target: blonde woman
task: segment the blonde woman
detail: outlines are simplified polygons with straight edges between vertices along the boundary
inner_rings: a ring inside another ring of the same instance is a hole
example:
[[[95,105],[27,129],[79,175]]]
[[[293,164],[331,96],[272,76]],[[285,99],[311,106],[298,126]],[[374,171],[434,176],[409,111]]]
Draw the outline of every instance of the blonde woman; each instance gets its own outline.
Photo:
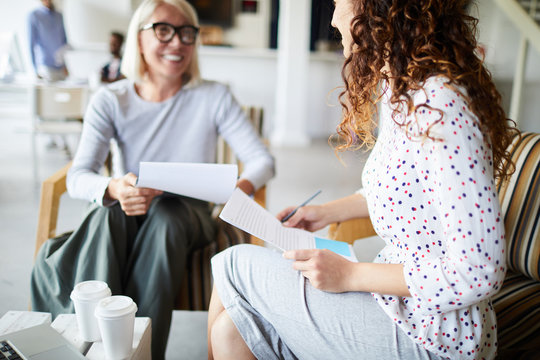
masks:
[[[187,257],[192,250],[205,246],[214,236],[214,227],[208,203],[180,196],[174,196],[152,189],[135,187],[140,161],[181,162],[215,162],[217,136],[222,135],[246,166],[236,185],[250,195],[274,175],[274,162],[227,87],[217,83],[201,79],[197,60],[198,20],[194,10],[185,0],[144,0],[136,11],[129,26],[121,69],[127,79],[102,87],[92,99],[86,112],[80,144],[67,178],[67,185],[70,196],[87,200],[95,204],[80,226],[65,242],[49,241],[40,251],[32,276],[32,301],[34,310],[51,311],[54,315],[74,310],[68,297],[72,288],[79,281],[94,279],[106,281],[114,294],[124,294],[132,297],[139,307],[138,316],[149,316],[152,320],[152,359],[164,359],[174,300],[180,288]],[[122,170],[112,177],[103,176],[99,172],[106,158],[113,138],[119,146],[121,161],[114,167]]]

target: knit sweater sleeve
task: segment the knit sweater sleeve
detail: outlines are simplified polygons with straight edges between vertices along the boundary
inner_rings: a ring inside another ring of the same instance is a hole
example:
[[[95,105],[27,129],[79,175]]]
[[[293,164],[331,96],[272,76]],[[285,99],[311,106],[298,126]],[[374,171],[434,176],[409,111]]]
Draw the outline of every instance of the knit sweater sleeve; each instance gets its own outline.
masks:
[[[102,205],[110,205],[115,202],[104,202],[103,198],[111,178],[104,176],[99,173],[110,150],[110,141],[113,137],[114,133],[114,127],[112,119],[114,112],[114,105],[113,98],[109,92],[102,88],[93,97],[89,104],[84,117],[83,129],[77,151],[67,177],[67,186],[68,192],[71,197],[90,201]]]
[[[274,159],[247,118],[245,113],[231,93],[227,90],[223,94],[219,102],[219,107],[216,121],[219,133],[233,150],[237,157],[243,163],[243,170],[240,177],[249,180],[257,189],[261,187],[274,176],[275,172],[274,165]]]

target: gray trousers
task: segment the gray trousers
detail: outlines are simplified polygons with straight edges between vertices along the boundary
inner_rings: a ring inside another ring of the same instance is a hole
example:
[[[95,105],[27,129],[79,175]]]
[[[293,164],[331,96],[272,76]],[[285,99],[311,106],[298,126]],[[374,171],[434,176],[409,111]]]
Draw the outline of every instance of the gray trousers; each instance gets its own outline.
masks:
[[[143,316],[152,318],[152,359],[157,360],[164,359],[174,302],[180,288],[188,256],[193,250],[205,246],[214,238],[215,225],[210,213],[208,203],[177,196],[163,195],[154,199],[146,216],[126,216],[118,204],[111,207],[93,207],[78,229],[70,235],[48,240],[39,251],[31,276],[31,294],[32,306],[35,311],[51,312],[55,318],[60,313],[73,313],[74,309],[69,296],[75,284],[87,280],[101,280],[107,282],[113,295],[128,295],[137,303],[138,309],[136,316]]]
[[[243,244],[231,247],[212,257],[212,268],[215,285],[222,303],[248,346],[257,359],[272,360],[284,359],[321,360],[334,359],[429,360],[442,359],[413,342],[378,305],[371,294],[362,292],[330,293],[315,289],[301,273],[292,269],[292,261],[284,259],[280,253],[260,246]]]

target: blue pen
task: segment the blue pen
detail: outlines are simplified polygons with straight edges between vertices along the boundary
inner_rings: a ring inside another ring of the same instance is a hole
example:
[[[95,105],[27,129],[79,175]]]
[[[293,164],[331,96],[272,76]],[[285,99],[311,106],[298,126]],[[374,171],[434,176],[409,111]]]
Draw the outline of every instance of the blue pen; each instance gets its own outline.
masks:
[[[301,204],[298,206],[286,216],[281,220],[282,223],[286,221],[296,213],[298,209],[306,205],[318,195],[323,191],[321,190],[319,190]]]

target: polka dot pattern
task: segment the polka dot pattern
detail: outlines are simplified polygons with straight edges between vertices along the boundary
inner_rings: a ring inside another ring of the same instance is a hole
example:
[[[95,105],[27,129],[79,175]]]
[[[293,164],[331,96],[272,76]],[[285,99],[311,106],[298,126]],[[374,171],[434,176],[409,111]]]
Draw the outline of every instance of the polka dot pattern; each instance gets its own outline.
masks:
[[[404,275],[412,297],[401,297],[373,294],[386,313],[417,343],[442,357],[470,359],[487,359],[495,357],[497,345],[496,317],[489,298],[499,289],[506,274],[504,228],[492,173],[492,157],[490,148],[478,126],[476,118],[468,108],[462,92],[445,86],[446,78],[434,77],[425,82],[424,89],[411,95],[415,104],[420,105],[413,115],[398,114],[393,122],[388,93],[381,105],[379,134],[377,142],[364,169],[363,184],[373,225],[386,244],[375,261],[383,263],[399,263],[404,265]],[[431,139],[423,136],[429,127]]]

